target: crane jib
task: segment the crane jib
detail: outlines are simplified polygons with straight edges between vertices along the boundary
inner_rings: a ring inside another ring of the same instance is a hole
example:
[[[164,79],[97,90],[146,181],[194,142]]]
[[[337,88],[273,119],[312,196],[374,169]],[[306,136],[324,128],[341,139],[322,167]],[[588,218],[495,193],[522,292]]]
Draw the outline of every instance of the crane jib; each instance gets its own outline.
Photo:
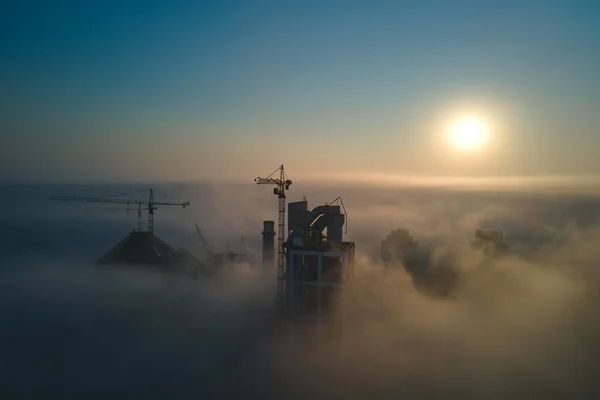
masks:
[[[180,206],[184,208],[191,205],[190,201],[180,203],[170,202],[154,202],[153,189],[148,189],[149,193],[149,200],[115,198],[103,197],[90,197],[68,196],[51,196],[50,201],[61,201],[84,202],[99,203],[122,204],[137,204],[139,213],[138,216],[138,230],[141,230],[141,205],[147,205],[148,217],[148,232],[153,233],[154,227],[153,221],[154,211],[157,205],[162,206]]]

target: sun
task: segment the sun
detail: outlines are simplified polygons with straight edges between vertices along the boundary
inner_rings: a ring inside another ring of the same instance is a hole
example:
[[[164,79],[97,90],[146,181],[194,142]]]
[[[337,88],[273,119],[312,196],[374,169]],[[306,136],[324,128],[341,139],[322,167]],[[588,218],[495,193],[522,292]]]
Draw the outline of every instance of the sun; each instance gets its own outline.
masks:
[[[489,130],[487,125],[484,120],[476,116],[470,116],[457,119],[451,126],[449,138],[452,145],[458,149],[463,150],[475,150],[480,148],[484,145],[488,138]]]

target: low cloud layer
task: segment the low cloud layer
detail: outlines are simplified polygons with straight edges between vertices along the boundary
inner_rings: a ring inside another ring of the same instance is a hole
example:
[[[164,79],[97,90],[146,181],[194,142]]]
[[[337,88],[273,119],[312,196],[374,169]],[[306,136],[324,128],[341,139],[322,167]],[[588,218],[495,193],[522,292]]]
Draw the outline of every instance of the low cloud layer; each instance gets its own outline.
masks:
[[[599,200],[589,196],[453,191],[439,188],[403,189],[343,186],[338,189],[297,185],[289,194],[290,202],[306,195],[312,207],[341,195],[348,213],[348,237],[357,244],[357,274],[347,287],[343,305],[346,320],[341,331],[335,326],[322,326],[318,352],[310,351],[315,326],[296,326],[284,329],[272,319],[274,277],[247,266],[235,268],[219,281],[205,282],[123,271],[97,270],[91,262],[135,227],[135,214],[83,212],[89,205],[47,203],[49,194],[87,195],[85,187],[28,187],[0,189],[5,214],[3,243],[9,244],[2,256],[1,341],[8,345],[0,364],[2,393],[12,396],[27,394],[90,396],[120,394],[148,398],[185,398],[203,395],[209,398],[331,398],[338,395],[347,398],[489,398],[592,397],[600,393],[597,377],[600,353],[600,321],[595,313],[600,279],[596,265],[600,255]],[[193,201],[190,210],[159,208],[156,218],[157,234],[175,247],[182,245],[201,258],[203,249],[195,235],[194,221],[218,250],[241,247],[240,236],[245,236],[244,246],[258,254],[262,219],[276,219],[276,198],[266,187],[248,186],[173,186],[160,188],[174,198]],[[378,258],[381,242],[392,229],[406,228],[435,259],[450,255],[457,278],[448,297],[433,296],[418,288],[402,265],[386,269]],[[500,258],[487,258],[470,246],[475,228],[505,229],[510,253]],[[104,188],[102,195],[121,192],[119,188]]]

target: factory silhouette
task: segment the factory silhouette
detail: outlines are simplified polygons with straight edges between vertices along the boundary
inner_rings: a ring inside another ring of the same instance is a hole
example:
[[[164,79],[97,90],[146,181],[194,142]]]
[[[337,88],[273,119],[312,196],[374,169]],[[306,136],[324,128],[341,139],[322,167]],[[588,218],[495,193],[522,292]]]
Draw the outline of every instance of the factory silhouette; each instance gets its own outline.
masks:
[[[262,269],[265,279],[277,279],[277,314],[290,320],[299,319],[320,322],[326,320],[344,321],[344,286],[354,277],[355,242],[344,240],[347,229],[347,212],[341,198],[310,208],[306,197],[299,201],[287,202],[286,193],[292,184],[282,165],[269,176],[255,179],[256,184],[275,186],[273,193],[278,199],[277,229],[274,220],[263,221],[261,234],[262,238],[261,260],[257,260],[245,249],[243,236],[240,251],[216,252],[196,223],[196,232],[207,253],[203,260],[182,247],[174,248],[155,234],[154,216],[158,207],[177,206],[184,208],[191,206],[190,202],[159,202],[154,200],[154,189],[148,189],[148,200],[124,198],[119,196],[94,197],[52,196],[53,201],[85,202],[136,206],[139,226],[95,262],[100,267],[112,267],[158,271],[162,273],[186,276],[195,279],[210,279],[218,276],[227,268],[240,264],[251,264]],[[430,251],[420,245],[407,229],[394,229],[382,242],[378,259],[389,269],[402,268],[409,274],[416,288],[431,296],[450,296],[460,276],[452,253],[435,260]],[[500,257],[508,251],[502,231],[477,230],[471,247],[488,257]],[[143,211],[148,215],[146,230],[143,225]]]

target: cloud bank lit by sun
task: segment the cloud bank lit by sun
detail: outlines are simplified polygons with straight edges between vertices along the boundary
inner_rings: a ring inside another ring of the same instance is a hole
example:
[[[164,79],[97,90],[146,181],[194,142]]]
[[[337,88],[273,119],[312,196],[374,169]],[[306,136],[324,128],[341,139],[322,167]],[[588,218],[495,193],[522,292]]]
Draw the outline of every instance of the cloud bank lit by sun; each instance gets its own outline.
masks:
[[[449,132],[449,140],[451,145],[459,150],[470,151],[478,149],[482,147],[487,142],[489,133],[489,127],[483,119],[477,116],[468,116],[457,119],[451,124]]]

